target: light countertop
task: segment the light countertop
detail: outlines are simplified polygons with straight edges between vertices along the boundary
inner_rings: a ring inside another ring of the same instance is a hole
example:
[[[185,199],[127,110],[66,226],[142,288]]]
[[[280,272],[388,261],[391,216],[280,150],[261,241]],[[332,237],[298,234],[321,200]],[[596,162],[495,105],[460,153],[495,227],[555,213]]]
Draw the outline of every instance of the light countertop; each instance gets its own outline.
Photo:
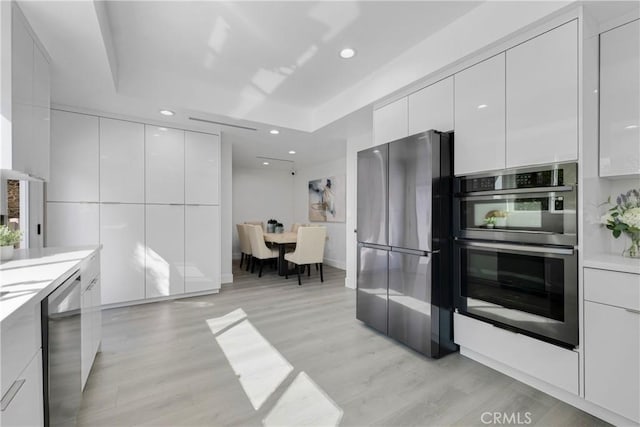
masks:
[[[38,303],[67,278],[80,268],[81,262],[95,252],[99,250],[99,246],[84,246],[82,247],[58,247],[39,249],[23,249],[14,251],[14,256],[12,260],[0,262],[0,323],[21,307],[28,304]]]
[[[608,270],[629,273],[640,274],[640,259],[624,257],[620,255],[608,254],[603,253],[599,254],[585,255],[583,262],[584,267]]]

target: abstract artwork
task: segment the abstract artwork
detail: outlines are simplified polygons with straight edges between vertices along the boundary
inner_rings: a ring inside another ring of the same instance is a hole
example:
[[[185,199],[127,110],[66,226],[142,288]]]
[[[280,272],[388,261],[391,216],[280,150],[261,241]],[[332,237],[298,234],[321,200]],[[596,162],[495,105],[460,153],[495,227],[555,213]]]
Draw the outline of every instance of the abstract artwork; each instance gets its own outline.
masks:
[[[316,222],[345,222],[346,218],[346,182],[345,175],[340,175],[309,181],[308,189],[309,195],[309,221]]]

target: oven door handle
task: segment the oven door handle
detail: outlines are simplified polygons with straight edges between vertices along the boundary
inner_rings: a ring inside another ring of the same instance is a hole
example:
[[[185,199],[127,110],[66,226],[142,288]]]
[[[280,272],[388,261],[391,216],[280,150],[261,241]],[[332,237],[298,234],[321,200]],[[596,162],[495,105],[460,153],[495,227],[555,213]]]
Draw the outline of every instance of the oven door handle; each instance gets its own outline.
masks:
[[[469,193],[461,193],[457,195],[464,200],[483,196],[504,195],[529,194],[547,193],[570,192],[574,190],[574,186],[570,185],[566,186],[534,187],[528,188],[507,189],[499,190],[481,191]]]
[[[548,254],[567,255],[574,255],[574,249],[570,248],[563,248],[539,246],[527,245],[482,242],[472,241],[474,242],[465,241],[463,246],[500,250],[509,250],[527,252]]]

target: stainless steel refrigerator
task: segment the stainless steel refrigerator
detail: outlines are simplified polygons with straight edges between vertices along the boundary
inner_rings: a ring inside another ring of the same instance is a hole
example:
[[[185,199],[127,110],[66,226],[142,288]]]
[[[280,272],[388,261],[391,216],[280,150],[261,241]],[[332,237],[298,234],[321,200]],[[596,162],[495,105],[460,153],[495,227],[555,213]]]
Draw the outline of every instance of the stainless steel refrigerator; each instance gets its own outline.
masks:
[[[356,317],[371,327],[428,356],[437,358],[456,350],[452,337],[451,222],[452,134],[429,131],[358,152],[357,215],[358,264]]]

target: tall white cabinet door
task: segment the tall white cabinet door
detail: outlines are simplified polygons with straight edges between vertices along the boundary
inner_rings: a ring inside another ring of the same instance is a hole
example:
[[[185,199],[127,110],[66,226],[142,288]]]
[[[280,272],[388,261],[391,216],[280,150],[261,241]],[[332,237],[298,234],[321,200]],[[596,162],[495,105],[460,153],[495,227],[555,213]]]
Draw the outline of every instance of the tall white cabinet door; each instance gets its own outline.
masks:
[[[99,202],[99,123],[97,117],[81,114],[52,110],[51,115],[51,174],[50,181],[47,186],[47,201],[84,202]]]
[[[33,150],[28,157],[30,166],[27,171],[48,181],[50,177],[50,75],[48,62],[43,54],[38,47],[34,45],[33,54],[34,52],[33,68],[33,105],[32,114],[33,140],[32,144]]]
[[[585,399],[619,414],[638,423],[640,422],[640,363],[640,313],[632,312],[619,307],[585,301],[584,307],[585,315]]]
[[[143,124],[126,121],[100,118],[100,200],[104,202],[139,203],[144,203],[144,155],[145,133]]]
[[[47,202],[46,206],[45,243],[46,247],[69,246],[98,245],[100,242],[99,234],[100,230],[100,209],[98,203],[69,203]]]
[[[184,264],[185,254],[185,205],[146,205],[146,298],[150,298],[181,294],[185,292]]]
[[[408,99],[405,97],[378,109],[373,112],[374,136],[374,145],[378,145],[408,136]]]
[[[34,45],[33,40],[27,28],[27,25],[22,15],[14,4],[12,9],[11,36],[11,60],[12,74],[11,78],[12,86],[12,94],[11,99],[13,103],[28,104],[32,105],[33,93],[33,59]]]
[[[185,289],[187,293],[194,292],[220,289],[220,282],[221,268],[220,263],[221,251],[220,206],[192,206],[186,206],[185,217]]]
[[[190,204],[207,204],[216,205],[220,203],[220,139],[218,135],[190,132],[185,132],[185,203]]]
[[[507,133],[506,166],[511,167],[577,160],[578,156],[578,24],[574,20],[515,47],[506,52],[507,85],[506,90],[507,115],[506,124]]]
[[[145,125],[145,166],[146,188],[146,202],[163,204],[178,203],[184,203],[184,187],[185,181],[184,170],[184,144],[185,132],[181,130]]]
[[[101,256],[102,304],[109,304],[139,300],[145,298],[145,222],[144,204],[101,204],[100,213],[100,240],[103,246]]]
[[[455,74],[455,120],[454,173],[458,175],[502,169],[505,167],[505,55],[502,53]]]
[[[409,135],[434,129],[442,132],[453,130],[454,126],[454,92],[453,77],[449,77],[408,96],[408,110],[409,118],[408,123],[409,131]]]
[[[639,146],[640,136],[640,19],[604,33],[600,37],[600,176],[619,176],[640,174],[640,150]]]

